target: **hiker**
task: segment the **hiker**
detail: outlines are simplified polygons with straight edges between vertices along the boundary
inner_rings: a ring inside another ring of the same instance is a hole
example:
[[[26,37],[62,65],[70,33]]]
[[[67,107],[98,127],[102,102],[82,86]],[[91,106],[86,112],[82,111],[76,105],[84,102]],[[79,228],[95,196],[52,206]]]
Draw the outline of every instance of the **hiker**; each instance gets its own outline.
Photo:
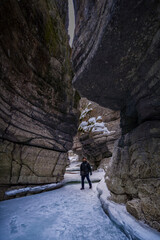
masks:
[[[84,188],[84,180],[86,177],[89,184],[89,188],[91,189],[92,188],[92,184],[89,177],[89,172],[91,176],[92,174],[92,170],[90,165],[86,158],[87,157],[83,157],[82,161],[83,161],[81,164],[80,168],[81,182],[82,186],[81,190],[85,189]]]

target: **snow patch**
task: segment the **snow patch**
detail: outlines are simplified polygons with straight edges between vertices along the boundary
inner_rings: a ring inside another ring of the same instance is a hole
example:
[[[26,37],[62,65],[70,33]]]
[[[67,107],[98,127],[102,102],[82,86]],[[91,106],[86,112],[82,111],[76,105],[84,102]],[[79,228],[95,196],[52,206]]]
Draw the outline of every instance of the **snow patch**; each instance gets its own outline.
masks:
[[[93,110],[94,109],[90,108],[91,102],[89,102],[89,103],[83,111],[81,112],[80,119],[81,120],[82,122],[80,124],[78,130],[84,132],[102,132],[102,134],[109,135],[115,132],[116,131],[109,131],[107,127],[106,127],[104,122],[102,122],[102,116],[94,117],[89,118],[88,121],[83,121],[82,120],[83,120],[89,112]]]
[[[102,130],[103,133],[110,134],[110,132],[107,128],[107,126],[106,128],[104,122],[98,123],[100,122],[96,122],[93,127],[92,130],[92,132],[101,132]]]
[[[97,121],[102,121],[102,116],[98,116],[97,119]]]
[[[89,102],[86,108],[81,112],[80,119],[81,120],[86,117],[86,116],[89,112],[93,110],[92,108],[89,108],[91,104],[90,102]]]
[[[84,132],[101,132],[102,134],[109,135],[113,134],[116,131],[109,131],[107,127],[106,127],[104,122],[97,122],[97,119],[94,117],[91,118],[87,121],[82,121],[79,126],[78,130]]]
[[[88,122],[90,124],[95,124],[96,123],[96,119],[97,118],[93,117],[89,119]]]
[[[70,163],[75,162],[79,161],[78,160],[78,155],[74,154],[73,156],[69,156]]]
[[[33,193],[50,190],[52,189],[53,190],[63,186],[64,185],[64,181],[62,181],[58,183],[53,183],[45,185],[37,186],[33,187],[29,187],[18,189],[10,190],[5,192],[5,195],[8,196],[13,196],[24,193],[24,194],[27,193],[25,194],[29,193]]]

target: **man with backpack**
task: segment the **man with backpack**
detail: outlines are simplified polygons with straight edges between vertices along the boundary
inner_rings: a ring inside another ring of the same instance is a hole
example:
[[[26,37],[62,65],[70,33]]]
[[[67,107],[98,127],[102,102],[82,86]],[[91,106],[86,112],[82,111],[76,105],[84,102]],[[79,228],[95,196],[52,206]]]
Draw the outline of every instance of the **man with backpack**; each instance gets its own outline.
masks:
[[[89,184],[89,188],[91,189],[92,188],[92,184],[89,177],[89,172],[91,176],[92,174],[92,170],[90,165],[86,158],[87,157],[83,157],[82,161],[83,161],[81,164],[80,168],[81,182],[82,186],[81,190],[85,189],[84,188],[84,179],[86,178]]]

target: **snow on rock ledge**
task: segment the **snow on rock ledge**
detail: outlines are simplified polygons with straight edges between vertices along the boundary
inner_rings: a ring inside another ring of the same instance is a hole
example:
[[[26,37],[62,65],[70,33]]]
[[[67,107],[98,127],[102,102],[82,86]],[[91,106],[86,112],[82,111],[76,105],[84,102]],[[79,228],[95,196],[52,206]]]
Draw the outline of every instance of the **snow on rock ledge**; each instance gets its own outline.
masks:
[[[105,183],[104,178],[103,178],[98,185],[97,188],[99,195],[100,200],[102,204],[102,206],[104,210],[113,222],[121,228],[126,234],[129,238],[129,239],[140,240],[160,240],[160,233],[155,230],[151,228],[147,225],[140,221],[138,221],[132,216],[128,213],[125,206],[120,204],[117,204],[108,200],[108,198],[110,194]]]
[[[64,181],[62,181],[58,183],[53,183],[39,186],[31,187],[27,187],[18,189],[10,190],[5,192],[5,195],[9,197],[13,197],[22,195],[33,194],[39,193],[45,191],[53,190],[61,187],[64,185]]]

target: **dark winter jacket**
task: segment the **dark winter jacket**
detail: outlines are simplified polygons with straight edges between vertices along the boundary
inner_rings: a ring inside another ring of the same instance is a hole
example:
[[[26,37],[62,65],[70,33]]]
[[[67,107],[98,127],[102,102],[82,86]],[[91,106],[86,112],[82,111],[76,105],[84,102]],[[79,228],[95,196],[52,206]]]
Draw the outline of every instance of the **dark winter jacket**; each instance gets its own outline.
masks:
[[[80,168],[80,174],[81,176],[85,176],[89,174],[89,173],[92,174],[92,170],[90,164],[86,161],[84,162],[82,162]]]

